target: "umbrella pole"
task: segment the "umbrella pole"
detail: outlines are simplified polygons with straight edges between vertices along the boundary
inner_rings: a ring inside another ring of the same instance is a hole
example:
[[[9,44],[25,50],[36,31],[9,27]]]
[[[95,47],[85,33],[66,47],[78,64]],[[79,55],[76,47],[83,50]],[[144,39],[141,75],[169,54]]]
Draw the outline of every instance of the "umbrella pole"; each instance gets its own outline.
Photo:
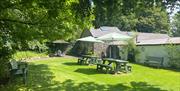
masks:
[[[110,48],[110,57],[111,59],[111,55],[112,51],[111,53],[112,49],[111,51],[111,45]]]

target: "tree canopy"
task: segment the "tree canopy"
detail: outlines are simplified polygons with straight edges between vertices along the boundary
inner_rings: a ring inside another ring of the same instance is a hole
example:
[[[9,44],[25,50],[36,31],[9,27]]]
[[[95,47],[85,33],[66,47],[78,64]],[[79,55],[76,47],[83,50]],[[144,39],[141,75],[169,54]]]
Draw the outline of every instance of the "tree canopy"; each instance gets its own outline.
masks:
[[[23,48],[28,45],[28,41],[35,40],[42,41],[40,42],[51,40],[59,39],[68,40],[72,40],[79,36],[80,36],[81,31],[92,26],[91,21],[93,20],[92,9],[91,9],[89,1],[85,0],[0,0],[0,66],[6,66],[3,64],[7,63],[7,61],[15,50],[20,47]],[[4,73],[3,71],[5,71],[3,67],[0,71],[0,79]]]
[[[167,8],[174,9],[174,5],[176,4],[177,0],[94,0],[95,6],[95,14],[96,18],[94,23],[96,27],[107,25],[110,26],[116,26],[122,30],[123,31],[129,31],[148,32],[152,32],[169,33],[170,27],[169,22],[168,13],[166,10]]]
[[[174,36],[180,36],[180,12],[179,12],[172,18],[174,18],[173,21],[173,25],[174,33],[173,31]]]
[[[92,10],[88,1],[84,0],[52,0],[54,1],[46,0],[1,0],[0,3],[0,20],[1,42],[4,41],[3,43],[11,42],[11,44],[13,44],[23,46],[20,44],[28,44],[25,42],[35,39],[42,41],[45,40],[51,40],[58,39],[71,40],[77,37],[82,30],[86,28],[88,28],[92,26],[91,21],[93,17],[91,13]]]

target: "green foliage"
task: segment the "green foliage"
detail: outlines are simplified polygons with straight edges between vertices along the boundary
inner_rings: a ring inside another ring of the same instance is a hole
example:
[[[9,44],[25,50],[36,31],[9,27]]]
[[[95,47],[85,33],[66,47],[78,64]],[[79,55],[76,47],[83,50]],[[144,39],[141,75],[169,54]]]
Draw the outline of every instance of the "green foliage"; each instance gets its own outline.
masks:
[[[90,4],[85,0],[31,0],[0,0],[0,58],[3,60],[0,60],[3,63],[8,61],[14,50],[20,49],[24,49],[23,50],[28,48],[28,43],[30,43],[30,48],[34,48],[35,45],[40,49],[46,49],[44,45],[36,44],[32,45],[33,44],[28,41],[36,40],[35,39],[41,42],[45,40],[47,41],[50,40],[54,40],[59,39],[68,40],[70,41],[81,35],[79,35],[84,29],[89,28],[92,26],[91,22],[93,18],[92,12],[90,6]],[[84,12],[79,12],[79,11],[83,11]],[[2,65],[4,64],[0,64],[0,66]]]
[[[11,55],[14,51],[12,47],[12,44],[9,42],[11,42],[8,34],[6,33],[9,31],[1,31],[0,34],[0,68],[1,66],[0,71],[0,79],[3,78],[7,77],[8,75],[7,76],[8,72],[8,67],[7,64],[10,57],[11,59]],[[0,29],[2,29],[1,26]]]
[[[134,41],[134,40],[136,36],[136,33],[133,38],[134,39],[129,40],[128,42],[128,46],[127,47],[128,53],[132,53],[135,58],[131,60],[129,61],[133,62],[133,60],[135,61],[137,57],[138,59],[140,52],[140,51],[137,47]]]
[[[38,0],[28,1],[22,1],[16,0],[13,2],[7,0],[6,4],[4,5],[14,5],[14,6],[3,9],[2,10],[0,18],[2,26],[3,25],[9,25],[4,27],[11,31],[11,34],[13,38],[13,41],[18,41],[22,44],[26,43],[27,40],[38,39],[44,39],[53,40],[58,38],[60,39],[71,40],[79,36],[79,32],[80,32],[85,28],[89,28],[91,25],[91,13],[90,8],[88,3],[85,4],[84,0],[72,0],[70,1],[66,0],[62,1],[60,0],[56,0],[52,1],[44,0],[36,1]],[[84,11],[82,12],[77,12],[79,11]],[[84,6],[81,5],[83,4]],[[3,7],[5,6],[0,6]]]
[[[106,0],[94,0],[95,4],[95,14],[96,18],[94,23],[96,27],[107,25],[110,26],[117,26],[120,30],[125,31],[129,31],[148,32],[152,32],[169,33],[169,25],[168,14],[166,11],[166,5],[173,3],[171,1],[165,2],[164,2],[161,0],[119,0],[110,0],[112,1]]]
[[[169,34],[169,27],[168,16],[166,12],[165,11],[164,9],[163,11],[161,7],[154,7],[152,8],[148,8],[144,9],[137,13],[137,17],[138,21],[136,25],[137,25],[136,28],[138,31],[143,32],[152,32],[161,33],[165,33]]]
[[[180,12],[178,13],[174,16],[173,24],[174,32],[173,31],[174,36],[180,36]]]
[[[180,47],[176,45],[170,44],[172,45],[168,45],[167,48],[167,52],[169,56],[170,62],[169,63],[171,67],[176,68],[180,68]]]
[[[7,63],[8,65],[8,61],[6,61],[10,59],[8,58],[0,58],[0,67],[1,65],[0,74],[0,79],[8,77],[8,71],[9,73],[8,67]]]
[[[48,48],[45,43],[40,43],[39,41],[35,40],[32,40],[34,41],[29,41],[28,44],[28,48],[33,51],[41,52],[45,52],[49,49]]]

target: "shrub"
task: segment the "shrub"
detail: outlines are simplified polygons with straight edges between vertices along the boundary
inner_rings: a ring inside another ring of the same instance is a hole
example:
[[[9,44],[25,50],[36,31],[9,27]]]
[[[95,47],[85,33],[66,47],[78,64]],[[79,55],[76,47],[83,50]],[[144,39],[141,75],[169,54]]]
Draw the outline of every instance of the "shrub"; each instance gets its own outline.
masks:
[[[167,47],[167,51],[169,56],[170,62],[169,63],[172,68],[180,68],[180,47],[179,47],[176,45],[170,44],[172,45],[168,45]]]
[[[128,57],[129,61],[134,62],[135,62],[136,58],[138,58],[138,57],[140,53],[140,52],[135,43],[134,44],[134,39],[132,39],[128,41],[128,50],[127,48],[128,52]]]
[[[35,40],[31,41],[29,41],[28,44],[28,48],[33,51],[40,52],[45,52],[49,49],[48,48],[45,43],[40,43],[39,41]]]
[[[11,59],[11,54],[13,53],[12,49],[8,46],[4,45],[5,46],[0,46],[0,68],[1,66],[0,71],[0,79],[5,78],[8,76],[8,65],[7,65],[9,61],[10,57]]]

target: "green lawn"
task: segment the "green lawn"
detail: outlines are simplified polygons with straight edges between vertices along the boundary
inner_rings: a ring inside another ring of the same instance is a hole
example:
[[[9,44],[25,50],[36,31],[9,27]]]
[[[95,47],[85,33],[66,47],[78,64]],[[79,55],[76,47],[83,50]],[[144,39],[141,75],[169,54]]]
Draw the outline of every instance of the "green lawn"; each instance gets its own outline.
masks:
[[[49,60],[34,61],[29,63],[29,73],[27,86],[25,86],[19,81],[15,81],[14,83],[4,87],[1,87],[0,91],[180,91],[180,72],[176,71],[160,69],[156,69],[143,66],[135,64],[132,64],[133,69],[132,73],[124,74],[119,74],[115,75],[109,74],[105,74],[101,72],[96,71],[96,66],[78,65],[76,64],[77,60],[76,58],[53,58]]]

